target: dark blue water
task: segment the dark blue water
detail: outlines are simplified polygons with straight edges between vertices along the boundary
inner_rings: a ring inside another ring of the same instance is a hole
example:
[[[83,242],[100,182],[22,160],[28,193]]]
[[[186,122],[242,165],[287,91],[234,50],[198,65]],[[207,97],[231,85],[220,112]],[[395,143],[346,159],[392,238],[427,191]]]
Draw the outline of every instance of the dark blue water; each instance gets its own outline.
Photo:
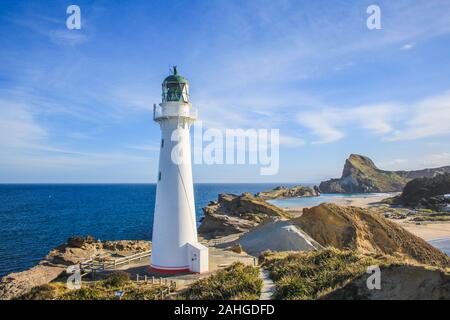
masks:
[[[90,234],[102,240],[135,239],[151,240],[156,184],[86,184],[48,185],[44,184],[26,185],[10,184],[12,185],[0,185],[0,277],[11,272],[21,271],[31,267],[44,257],[51,249],[64,242],[69,236]],[[198,220],[202,215],[201,208],[207,205],[209,201],[217,199],[217,195],[222,192],[235,193],[250,192],[254,193],[273,188],[277,184],[195,184],[195,197]]]

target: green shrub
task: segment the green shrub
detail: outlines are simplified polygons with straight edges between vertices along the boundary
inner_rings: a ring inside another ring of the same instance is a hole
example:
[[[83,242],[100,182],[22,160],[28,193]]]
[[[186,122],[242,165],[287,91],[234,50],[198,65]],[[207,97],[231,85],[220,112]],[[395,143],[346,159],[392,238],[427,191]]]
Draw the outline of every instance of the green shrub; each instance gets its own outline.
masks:
[[[107,300],[112,298],[113,296],[95,287],[87,287],[87,286],[79,289],[70,291],[66,293],[59,297],[59,299],[64,300]]]
[[[122,271],[119,271],[109,274],[103,282],[104,286],[109,287],[120,287],[126,285],[130,280],[130,274]]]
[[[38,286],[31,289],[28,293],[24,294],[17,298],[19,300],[51,300],[55,298],[55,291],[53,287],[49,284],[43,284],[45,285]]]

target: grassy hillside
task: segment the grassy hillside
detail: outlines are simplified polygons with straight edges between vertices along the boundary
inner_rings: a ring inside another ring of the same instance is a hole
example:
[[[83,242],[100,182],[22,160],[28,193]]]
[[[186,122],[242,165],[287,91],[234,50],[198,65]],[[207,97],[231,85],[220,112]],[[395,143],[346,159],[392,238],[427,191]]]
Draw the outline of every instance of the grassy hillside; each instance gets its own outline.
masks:
[[[374,257],[358,254],[354,251],[342,251],[335,249],[326,249],[319,251],[307,252],[301,253],[297,252],[271,253],[264,256],[263,266],[269,270],[270,276],[276,284],[276,299],[317,299],[335,289],[344,285],[349,281],[365,273],[367,266],[381,264],[382,262]]]
[[[276,299],[283,299],[382,299],[450,299],[450,274],[440,269],[418,265],[410,265],[398,260],[394,257],[362,254],[352,250],[340,250],[331,248],[310,252],[300,252],[268,253],[263,257],[263,266],[269,270],[270,274],[276,285]],[[367,282],[372,273],[367,273],[367,266],[378,266],[380,271],[380,289],[372,290],[367,287]]]
[[[450,260],[448,256],[422,239],[412,234],[395,223],[368,209],[349,206],[341,206],[325,203],[318,206],[303,210],[303,216],[290,220],[294,223],[320,244],[325,247],[331,246],[340,249],[347,249],[356,250],[363,253],[372,253],[386,255],[394,255],[407,261],[437,266],[445,268],[450,266]]]

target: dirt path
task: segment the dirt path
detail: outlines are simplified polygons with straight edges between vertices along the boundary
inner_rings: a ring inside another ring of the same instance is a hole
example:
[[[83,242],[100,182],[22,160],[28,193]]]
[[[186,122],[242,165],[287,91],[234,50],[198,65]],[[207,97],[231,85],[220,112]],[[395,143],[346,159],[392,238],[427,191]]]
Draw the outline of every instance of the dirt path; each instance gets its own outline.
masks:
[[[260,277],[263,281],[263,286],[261,291],[260,300],[269,300],[273,299],[273,296],[275,292],[275,285],[271,278],[270,279],[269,272],[266,270],[261,268],[260,271]]]

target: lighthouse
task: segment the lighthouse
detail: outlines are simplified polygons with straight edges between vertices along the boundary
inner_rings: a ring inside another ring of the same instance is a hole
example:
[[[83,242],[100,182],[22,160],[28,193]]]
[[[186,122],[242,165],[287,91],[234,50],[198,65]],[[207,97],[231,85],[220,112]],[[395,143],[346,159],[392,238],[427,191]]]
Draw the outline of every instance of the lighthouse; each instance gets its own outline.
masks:
[[[159,165],[154,216],[152,242],[151,269],[158,272],[184,272],[188,271],[202,273],[208,271],[208,249],[197,241],[197,232],[191,160],[190,133],[190,128],[197,118],[197,111],[190,102],[189,93],[189,82],[179,74],[175,65],[172,74],[165,78],[162,84],[162,101],[158,106],[154,104],[153,117],[155,122],[159,123],[161,131]]]

